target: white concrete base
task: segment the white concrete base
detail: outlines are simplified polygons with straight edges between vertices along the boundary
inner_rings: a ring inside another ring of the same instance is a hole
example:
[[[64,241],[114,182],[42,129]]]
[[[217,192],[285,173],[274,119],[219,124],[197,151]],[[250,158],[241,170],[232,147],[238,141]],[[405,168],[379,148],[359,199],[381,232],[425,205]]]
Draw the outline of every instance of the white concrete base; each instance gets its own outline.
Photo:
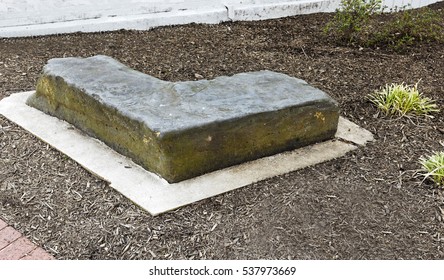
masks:
[[[153,215],[159,214],[210,197],[251,184],[255,182],[339,157],[361,145],[373,140],[373,135],[355,124],[341,117],[336,139],[316,144],[292,151],[283,153],[249,162],[210,173],[188,180],[172,184],[140,167],[127,158],[119,154],[98,140],[87,136],[75,129],[68,123],[58,119],[26,105],[25,101],[34,92],[24,92],[12,95],[0,101],[0,113],[71,158],[88,170],[99,177],[109,182],[112,187]]]
[[[101,1],[81,0],[0,0],[0,37],[19,37],[78,32],[87,32],[110,31],[121,29],[146,30],[153,27],[171,25],[193,23],[203,23],[216,24],[224,21],[253,20],[260,20],[312,13],[327,12],[332,12],[340,6],[340,0],[162,0],[133,0],[129,1],[111,0]],[[388,8],[396,8],[405,7],[416,8],[443,0],[384,0],[382,4]]]
[[[192,23],[198,23],[217,24],[228,20],[226,8],[222,7],[221,8],[205,10],[207,9],[179,11],[173,12],[145,14],[140,15],[109,17],[103,17],[91,19],[78,20],[17,26],[0,27],[0,37],[20,37],[46,35],[66,33],[85,32],[113,31],[121,29],[134,30],[147,30],[151,28],[159,26],[176,25]]]
[[[297,15],[324,12],[332,12],[339,7],[339,3],[331,0],[308,0],[304,1],[253,1],[252,4],[239,4],[227,7],[230,19],[234,21],[246,21],[270,19],[278,18]]]

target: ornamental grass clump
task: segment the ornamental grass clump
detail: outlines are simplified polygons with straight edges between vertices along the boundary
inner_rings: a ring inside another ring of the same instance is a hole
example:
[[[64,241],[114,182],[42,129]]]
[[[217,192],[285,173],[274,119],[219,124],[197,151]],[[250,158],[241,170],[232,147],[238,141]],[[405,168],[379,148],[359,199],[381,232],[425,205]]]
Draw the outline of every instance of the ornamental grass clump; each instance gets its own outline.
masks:
[[[423,169],[427,171],[427,174],[425,174],[425,178],[432,178],[435,183],[439,186],[444,186],[444,152],[436,152],[430,156],[426,158],[422,157],[420,158],[420,162],[423,168]]]
[[[434,101],[428,97],[424,97],[419,92],[416,84],[413,86],[403,84],[395,84],[387,85],[382,89],[369,96],[369,100],[381,110],[387,114],[394,114],[403,116],[409,114],[424,115],[428,116],[432,113],[439,111],[438,107]]]

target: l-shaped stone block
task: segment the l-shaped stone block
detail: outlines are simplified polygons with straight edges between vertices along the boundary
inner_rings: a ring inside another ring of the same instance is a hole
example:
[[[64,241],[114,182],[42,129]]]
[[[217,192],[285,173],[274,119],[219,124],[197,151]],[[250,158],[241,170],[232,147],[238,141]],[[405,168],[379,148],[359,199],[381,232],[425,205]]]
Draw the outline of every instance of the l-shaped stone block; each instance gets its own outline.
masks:
[[[100,55],[88,58],[59,58],[49,60],[37,84],[36,93],[28,99],[27,104],[70,123],[86,133],[99,139],[120,153],[127,156],[144,168],[159,175],[171,183],[188,179],[233,165],[333,138],[337,129],[339,114],[337,103],[325,93],[309,85],[305,81],[270,71],[263,71],[237,74],[229,77],[224,76],[209,80],[177,82],[167,82],[131,69],[109,57]]]

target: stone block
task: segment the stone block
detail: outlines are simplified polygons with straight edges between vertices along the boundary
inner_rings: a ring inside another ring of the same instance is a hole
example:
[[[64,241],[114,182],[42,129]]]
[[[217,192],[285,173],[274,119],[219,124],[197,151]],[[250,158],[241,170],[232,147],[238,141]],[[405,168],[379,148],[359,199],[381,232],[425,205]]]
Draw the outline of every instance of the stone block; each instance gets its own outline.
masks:
[[[28,99],[27,104],[66,121],[88,134],[99,139],[120,153],[127,156],[146,169],[159,175],[171,183],[188,179],[222,168],[333,138],[337,129],[339,113],[337,103],[325,93],[300,80],[283,74],[267,71],[244,73],[207,80],[176,82],[167,82],[133,70],[106,55],[87,58],[69,58],[51,59],[45,67],[37,84],[36,93]]]

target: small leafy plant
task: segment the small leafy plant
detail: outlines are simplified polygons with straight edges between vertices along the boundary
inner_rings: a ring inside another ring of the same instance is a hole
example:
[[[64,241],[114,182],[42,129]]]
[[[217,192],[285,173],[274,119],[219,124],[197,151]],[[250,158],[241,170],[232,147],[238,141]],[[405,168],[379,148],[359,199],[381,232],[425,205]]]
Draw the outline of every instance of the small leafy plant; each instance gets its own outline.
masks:
[[[440,42],[444,41],[444,28],[442,15],[435,11],[427,7],[415,10],[406,10],[395,14],[392,21],[388,22],[379,30],[377,30],[368,43],[369,46],[387,46],[399,52],[404,50],[406,47],[422,42]]]
[[[426,158],[422,157],[420,158],[420,162],[424,170],[428,171],[425,175],[426,178],[431,177],[435,183],[439,186],[444,186],[444,152],[435,152],[435,153]]]
[[[438,107],[434,101],[428,97],[424,97],[419,92],[416,83],[414,86],[410,86],[403,84],[395,84],[387,85],[379,91],[377,91],[369,96],[369,100],[381,110],[387,114],[397,114],[402,116],[411,113],[418,115],[430,115],[431,113],[439,111]]]
[[[407,9],[407,6],[394,10],[395,13],[382,17],[375,16],[383,13],[382,0],[341,0],[340,9],[336,10],[335,17],[324,27],[324,33],[332,40],[338,44],[343,45],[376,48],[388,48],[398,52],[404,52],[408,46],[413,46],[423,42],[444,42],[444,19],[442,10],[435,11],[430,8],[426,7],[418,9]]]
[[[336,14],[332,21],[327,24],[324,30],[324,33],[329,34],[333,37],[342,42],[348,44],[359,42],[360,38],[367,30],[369,26],[368,24],[372,15],[376,14],[380,12],[382,0],[341,0],[340,9],[336,10]]]

